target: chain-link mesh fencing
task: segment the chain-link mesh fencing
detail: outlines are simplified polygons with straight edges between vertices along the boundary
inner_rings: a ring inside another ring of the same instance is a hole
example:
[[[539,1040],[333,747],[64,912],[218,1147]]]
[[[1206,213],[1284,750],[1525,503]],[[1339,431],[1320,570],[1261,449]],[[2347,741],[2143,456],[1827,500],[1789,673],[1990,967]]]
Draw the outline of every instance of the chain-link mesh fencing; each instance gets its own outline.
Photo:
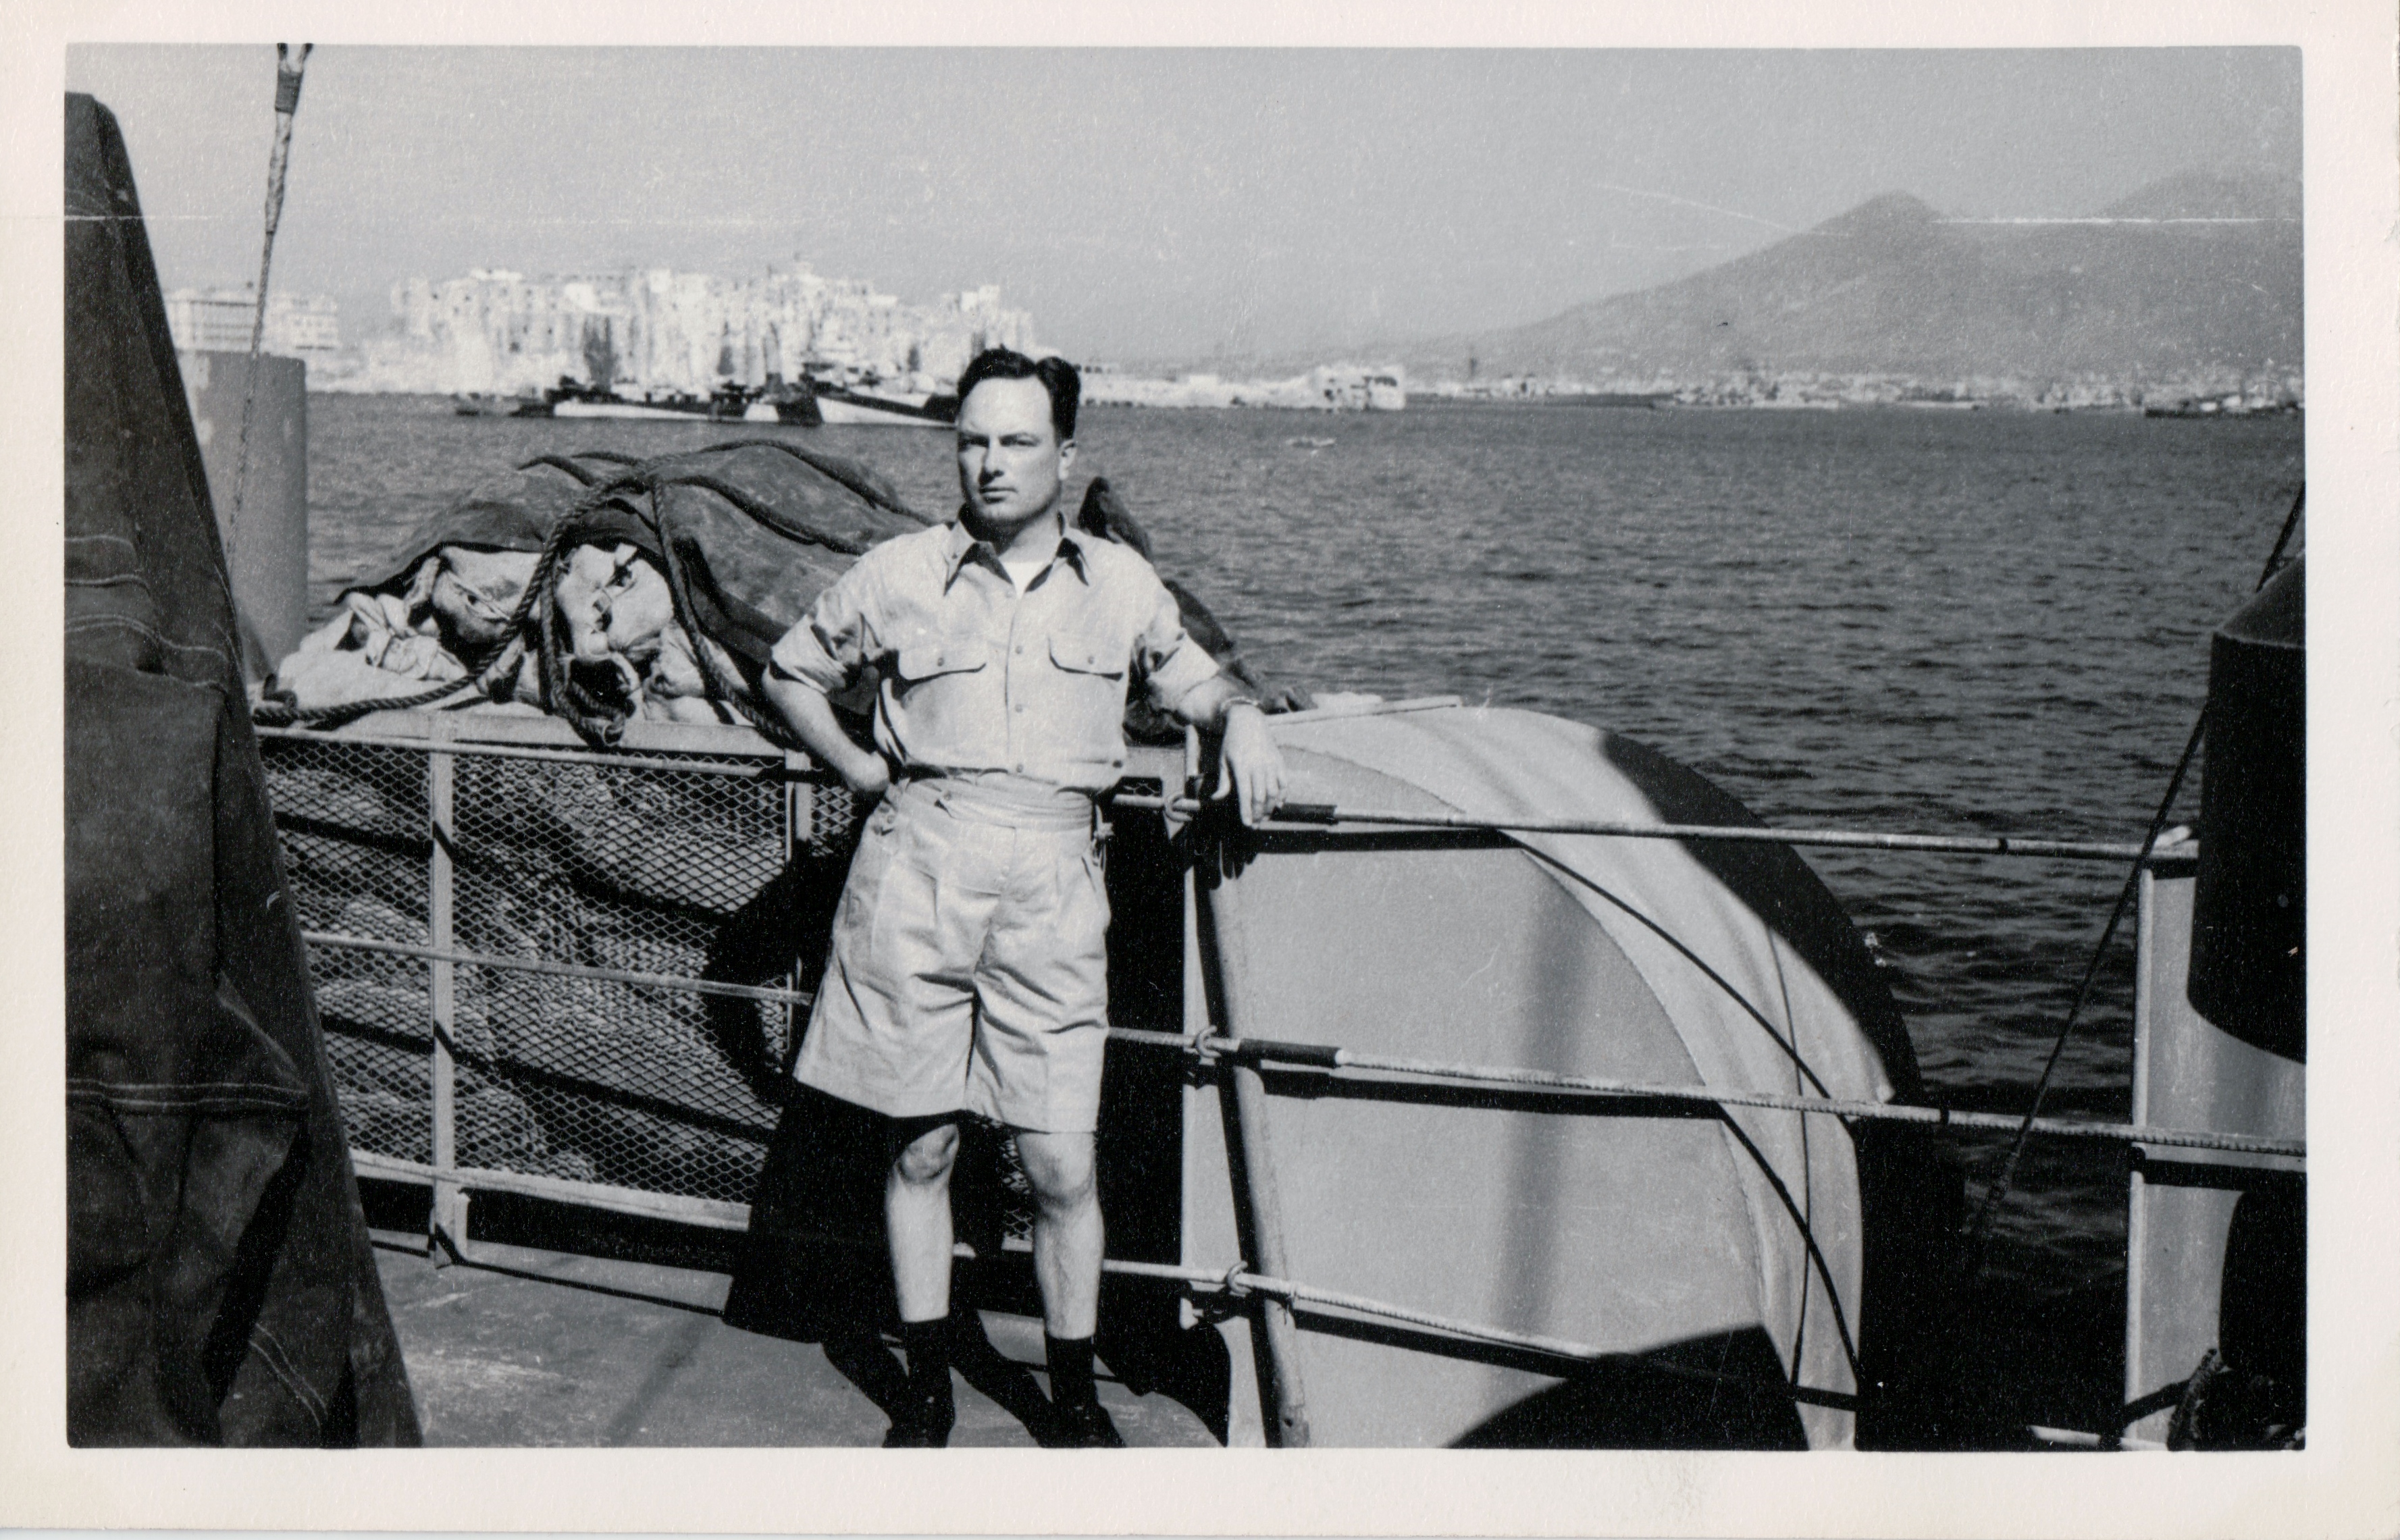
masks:
[[[434,956],[451,957],[456,1165],[677,1196],[746,1204],[778,1115],[778,1088],[806,1010],[786,1000],[743,998],[598,974],[637,974],[791,990],[795,913],[811,900],[796,884],[838,882],[858,822],[849,796],[786,777],[782,755],[760,743],[757,756],[644,752],[632,766],[568,749],[548,758],[470,743],[416,746],[270,731],[261,741],[300,922],[310,933],[320,1016],[353,1148],[422,1167],[433,1162]],[[437,811],[447,801],[447,836],[436,859]]]

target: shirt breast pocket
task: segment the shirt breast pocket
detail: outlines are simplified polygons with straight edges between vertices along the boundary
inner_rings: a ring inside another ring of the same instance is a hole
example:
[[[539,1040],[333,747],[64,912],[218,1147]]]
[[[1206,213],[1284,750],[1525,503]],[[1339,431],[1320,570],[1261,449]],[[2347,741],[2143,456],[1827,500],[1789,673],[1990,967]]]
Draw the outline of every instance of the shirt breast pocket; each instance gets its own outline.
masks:
[[[1002,709],[989,682],[993,676],[988,646],[977,638],[934,637],[903,647],[893,658],[890,688],[902,744],[912,759],[939,764],[986,757],[996,752],[989,742]]]
[[[1122,687],[1131,652],[1130,646],[1109,639],[1071,634],[1054,635],[1049,643],[1052,661],[1057,668],[1070,675],[1113,682]]]
[[[904,694],[928,683],[953,675],[975,673],[988,666],[989,649],[978,640],[951,638],[920,642],[901,648],[894,661],[895,684]]]
[[[1119,768],[1125,753],[1122,728],[1131,652],[1130,641],[1086,633],[1060,633],[1050,637],[1048,648],[1053,686],[1058,702],[1064,751],[1070,759],[1091,767]]]

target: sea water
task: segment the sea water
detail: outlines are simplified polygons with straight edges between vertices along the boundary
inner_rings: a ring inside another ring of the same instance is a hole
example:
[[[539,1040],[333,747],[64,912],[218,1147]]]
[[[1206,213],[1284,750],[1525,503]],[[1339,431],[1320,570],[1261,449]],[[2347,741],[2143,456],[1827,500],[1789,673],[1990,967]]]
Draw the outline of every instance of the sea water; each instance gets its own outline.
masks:
[[[1154,541],[1157,566],[1205,598],[1264,675],[1314,688],[1523,706],[1625,732],[1706,773],[1776,825],[2139,841],[2204,698],[2208,633],[2246,597],[2302,479],[2298,419],[2179,420],[2008,412],[1625,410],[1574,405],[1417,405],[1403,413],[1333,416],[1260,410],[1086,411],[1070,486],[1105,474]],[[1955,1108],[2022,1111],[2124,877],[2114,864],[1807,851],[1867,938],[1906,1016],[1931,1094]],[[311,601],[321,614],[343,584],[385,576],[398,538],[482,478],[543,454],[598,447],[649,456],[739,436],[782,436],[872,463],[921,511],[945,516],[958,497],[948,435],[931,430],[459,417],[440,398],[318,396],[310,398]],[[1994,1233],[1992,1279],[2033,1297],[2107,1288],[2123,1269],[2124,1155],[2111,1147],[2036,1140]],[[2045,1112],[2122,1119],[2130,1109],[2131,920],[2057,1070]],[[1978,1200],[2007,1138],[1957,1141]],[[2179,807],[2197,814],[2196,775]]]

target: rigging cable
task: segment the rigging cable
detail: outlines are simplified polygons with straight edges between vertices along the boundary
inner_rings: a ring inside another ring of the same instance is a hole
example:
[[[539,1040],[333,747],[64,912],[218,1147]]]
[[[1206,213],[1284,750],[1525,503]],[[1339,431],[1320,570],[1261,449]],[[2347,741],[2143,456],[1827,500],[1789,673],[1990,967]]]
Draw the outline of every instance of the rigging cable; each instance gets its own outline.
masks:
[[[247,372],[231,512],[227,525],[227,545],[238,539],[246,487],[247,470],[268,298],[269,271],[283,200],[293,120],[299,102],[304,71],[313,44],[301,44],[295,60],[288,45],[277,44],[276,127],[270,158],[265,211],[265,225]]]
[[[2138,889],[2138,880],[2168,820],[2186,776],[2202,745],[2208,715],[2204,702],[2145,837],[2139,856],[2134,861],[2038,1079],[2031,1104],[2020,1123],[2000,1168],[1980,1206],[1968,1236],[1961,1276],[1970,1283],[1981,1272],[1993,1220],[2010,1192],[2020,1162],[2064,1049],[2087,1003],[2106,955]],[[2298,493],[2253,590],[2263,589],[2283,565],[2283,554],[2300,521],[2305,500],[2305,483]]]

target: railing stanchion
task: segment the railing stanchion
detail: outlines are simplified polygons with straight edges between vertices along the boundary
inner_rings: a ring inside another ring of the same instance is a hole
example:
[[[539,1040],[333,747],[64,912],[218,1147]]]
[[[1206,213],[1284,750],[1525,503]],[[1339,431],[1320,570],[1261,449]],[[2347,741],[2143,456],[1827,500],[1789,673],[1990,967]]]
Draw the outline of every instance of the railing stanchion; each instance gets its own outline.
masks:
[[[786,868],[803,859],[818,838],[818,802],[828,792],[802,777],[814,765],[808,754],[787,749],[783,756],[786,776],[784,791]],[[779,1048],[777,1069],[787,1076],[794,1066],[809,1018],[808,1010],[797,1002],[787,1002],[783,1005],[784,1033]],[[796,991],[802,977],[802,959],[793,955],[786,982]]]
[[[1231,1056],[1222,1061],[1231,1075],[1238,1147],[1236,1196],[1248,1212],[1258,1273],[1274,1277],[1290,1277],[1284,1247],[1279,1194],[1269,1136],[1266,1093],[1258,1069]],[[1282,1447],[1306,1447],[1310,1440],[1299,1353],[1298,1329],[1289,1300],[1262,1295],[1258,1301],[1273,1383],[1275,1442]],[[1201,885],[1208,905],[1228,1037],[1237,1039],[1254,1019],[1239,903],[1230,875],[1220,870]]]
[[[467,1195],[457,1176],[455,1028],[456,1024],[456,962],[438,957],[429,962],[432,1041],[430,1128],[430,1164],[433,1169],[430,1238],[438,1261],[444,1248],[463,1261],[468,1256]],[[430,839],[428,919],[430,947],[442,952],[455,946],[454,903],[455,756],[438,749],[427,756],[427,785]],[[448,741],[451,720],[443,716],[432,724],[436,740]]]

